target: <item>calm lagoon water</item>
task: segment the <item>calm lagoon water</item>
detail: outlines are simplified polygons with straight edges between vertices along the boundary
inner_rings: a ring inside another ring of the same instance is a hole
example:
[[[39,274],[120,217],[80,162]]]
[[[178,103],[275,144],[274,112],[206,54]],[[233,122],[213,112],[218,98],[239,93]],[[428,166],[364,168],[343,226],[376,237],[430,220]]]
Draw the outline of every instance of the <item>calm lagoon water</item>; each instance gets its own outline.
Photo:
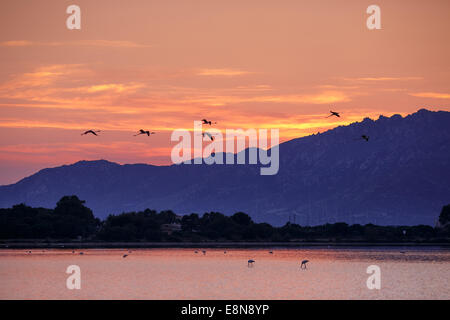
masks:
[[[284,249],[274,248],[270,249],[206,249],[206,254],[202,255],[202,249],[132,249],[130,254],[128,249],[86,249],[81,256],[78,250],[53,250],[31,249],[31,254],[26,250],[0,250],[0,299],[450,299],[450,253],[449,249],[429,248],[408,248]],[[69,265],[78,265],[81,269],[81,290],[66,289],[66,270]],[[381,270],[381,290],[368,290],[366,283],[369,274],[365,272],[369,265],[378,265]],[[300,262],[304,259],[309,259],[308,270],[300,270]],[[246,266],[249,259],[256,260],[253,267]]]

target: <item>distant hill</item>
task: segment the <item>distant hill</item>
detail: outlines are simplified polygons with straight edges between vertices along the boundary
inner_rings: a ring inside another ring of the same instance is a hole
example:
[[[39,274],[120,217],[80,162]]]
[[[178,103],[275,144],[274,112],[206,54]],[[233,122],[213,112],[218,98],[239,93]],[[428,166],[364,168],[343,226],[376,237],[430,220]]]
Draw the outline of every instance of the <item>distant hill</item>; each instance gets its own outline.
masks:
[[[381,116],[375,121],[367,118],[360,122],[338,127],[323,133],[291,140],[280,145],[280,172],[273,176],[260,176],[258,165],[188,165],[156,166],[143,164],[121,165],[103,160],[95,161],[81,161],[71,165],[45,169],[14,184],[0,187],[0,207],[9,207],[19,202],[34,206],[53,207],[63,195],[75,195],[84,200],[98,218],[110,214],[149,208],[157,210],[171,209],[178,213],[200,213],[215,211],[230,214],[240,211],[248,213],[255,221],[281,225],[295,214],[297,224],[310,225],[339,222],[387,225],[398,225],[435,224],[442,206],[450,202],[450,112],[421,110],[404,118],[399,115],[388,117]],[[370,137],[368,142],[359,138],[363,133]]]

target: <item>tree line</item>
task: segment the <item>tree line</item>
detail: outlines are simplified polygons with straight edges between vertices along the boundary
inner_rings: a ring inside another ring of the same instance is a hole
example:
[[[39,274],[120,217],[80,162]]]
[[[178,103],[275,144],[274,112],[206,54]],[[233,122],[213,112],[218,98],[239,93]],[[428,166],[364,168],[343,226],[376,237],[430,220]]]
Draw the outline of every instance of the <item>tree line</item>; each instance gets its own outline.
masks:
[[[301,226],[297,224],[287,223],[281,227],[274,227],[266,223],[255,223],[246,213],[238,212],[230,216],[217,212],[205,213],[201,216],[195,213],[179,216],[169,210],[159,212],[148,209],[141,211],[110,215],[103,221],[95,217],[92,211],[76,196],[64,196],[57,203],[55,209],[35,208],[20,204],[7,209],[0,209],[0,239],[11,239],[83,240],[112,242],[117,241],[179,242],[224,241],[271,241],[275,242],[296,241],[330,241],[393,242],[450,242],[450,205],[444,206],[439,217],[439,226],[433,227],[427,225],[409,226],[379,226],[371,224],[362,225],[342,223],[326,224],[318,226]]]

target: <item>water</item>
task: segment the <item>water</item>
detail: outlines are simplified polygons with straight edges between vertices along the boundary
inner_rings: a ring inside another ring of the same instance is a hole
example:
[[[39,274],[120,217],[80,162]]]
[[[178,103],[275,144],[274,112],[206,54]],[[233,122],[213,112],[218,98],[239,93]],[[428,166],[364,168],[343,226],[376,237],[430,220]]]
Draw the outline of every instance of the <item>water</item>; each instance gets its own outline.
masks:
[[[124,249],[83,249],[84,255],[80,255],[78,250],[53,250],[31,249],[31,254],[26,250],[0,250],[0,299],[450,299],[450,250],[434,248],[406,248],[294,249],[206,249],[206,255],[199,249],[132,249],[131,253]],[[81,290],[67,290],[65,269],[70,265],[78,265],[81,269]],[[366,283],[368,276],[366,270],[369,265],[378,265],[381,269],[381,290],[368,290]],[[300,270],[300,262],[308,258],[308,270]],[[256,260],[253,267],[246,266],[249,259]],[[130,256],[122,258],[125,253]]]

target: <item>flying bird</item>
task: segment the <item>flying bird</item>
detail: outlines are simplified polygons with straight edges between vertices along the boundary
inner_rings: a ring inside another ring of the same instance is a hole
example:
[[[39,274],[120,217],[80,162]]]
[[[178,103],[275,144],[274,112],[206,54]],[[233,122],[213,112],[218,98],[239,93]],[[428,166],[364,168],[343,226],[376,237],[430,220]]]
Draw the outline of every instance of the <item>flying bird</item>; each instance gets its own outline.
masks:
[[[100,130],[94,130],[96,131],[92,130],[88,130],[86,131],[80,135],[85,135],[89,134],[89,133],[94,135],[97,136],[98,136],[97,133],[102,131]]]
[[[248,261],[248,267],[249,267],[253,266],[253,262],[254,264],[255,260],[251,259],[249,260]]]
[[[367,141],[368,143],[369,139],[369,136],[365,135],[361,135],[361,137],[354,140],[359,140],[363,139]]]
[[[205,137],[205,135],[209,137],[211,140],[212,141],[214,141],[214,137],[208,132],[204,132],[203,134],[202,132],[202,137]]]
[[[123,258],[126,258],[128,255],[129,254],[125,254],[124,253]]]
[[[340,117],[340,114],[338,112],[330,111],[331,114],[327,117],[337,116],[335,117]]]
[[[201,122],[202,120],[202,124],[207,124],[211,126],[213,124],[217,124],[217,122],[214,122],[214,123],[210,121],[209,121],[206,119],[202,119]]]
[[[308,260],[303,260],[301,263],[301,269],[307,269],[306,264],[310,261]]]
[[[137,136],[143,134],[147,134],[147,136],[150,136],[151,134],[155,134],[155,132],[151,132],[147,130],[148,131],[141,129],[140,128],[139,133],[138,133],[133,136]]]

